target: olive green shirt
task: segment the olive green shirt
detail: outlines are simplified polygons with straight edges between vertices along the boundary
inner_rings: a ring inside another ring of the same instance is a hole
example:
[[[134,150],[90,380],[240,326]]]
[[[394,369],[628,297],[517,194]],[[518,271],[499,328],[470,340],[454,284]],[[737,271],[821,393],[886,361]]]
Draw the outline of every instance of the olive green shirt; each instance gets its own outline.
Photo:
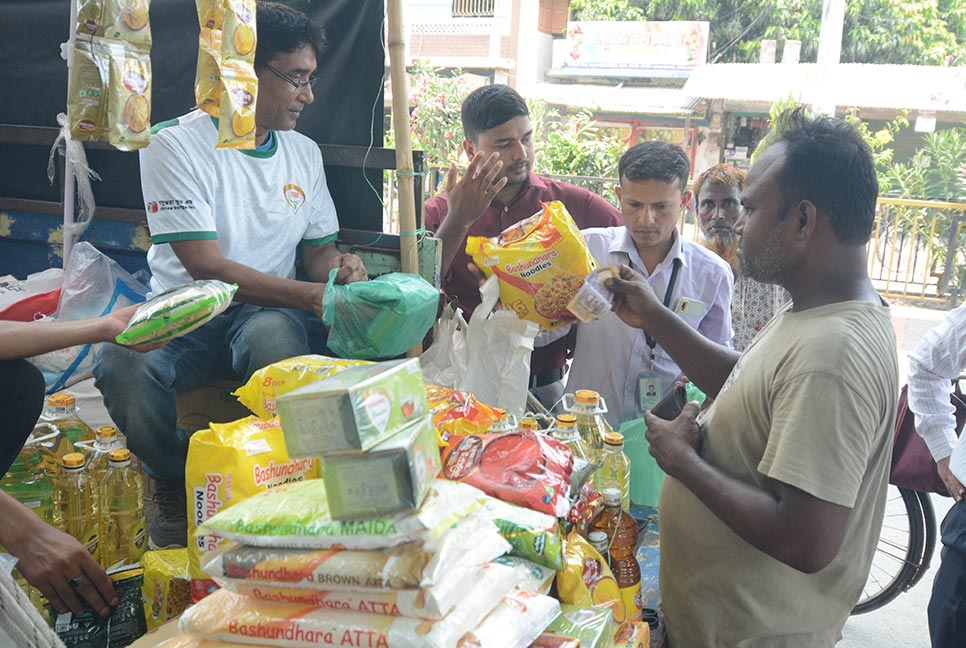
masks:
[[[660,502],[661,548],[660,583],[667,629],[674,648],[832,646],[841,637],[841,629],[866,582],[883,518],[898,390],[896,343],[888,306],[852,301],[777,315],[742,355],[714,403],[703,418],[707,433],[701,456],[727,475],[759,487],[766,476],[793,486],[823,500],[852,509],[842,546],[830,565],[814,574],[805,574],[765,554],[741,539],[675,478],[665,478]]]

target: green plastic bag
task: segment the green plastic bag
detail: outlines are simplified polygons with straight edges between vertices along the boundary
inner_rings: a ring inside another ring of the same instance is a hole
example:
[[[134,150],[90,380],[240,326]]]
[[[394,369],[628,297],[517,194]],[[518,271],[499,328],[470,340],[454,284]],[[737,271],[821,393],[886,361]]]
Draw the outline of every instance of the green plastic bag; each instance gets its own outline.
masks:
[[[630,497],[634,503],[644,506],[657,507],[664,475],[656,460],[649,454],[649,444],[645,437],[647,426],[643,418],[624,421],[619,430],[624,436],[624,452],[631,461]],[[687,400],[703,403],[707,396],[691,382],[686,384]]]
[[[421,276],[401,273],[390,273],[369,281],[339,285],[334,282],[338,269],[333,267],[323,299],[322,322],[330,328],[327,345],[332,352],[343,358],[360,359],[390,358],[401,355],[420,342],[435,322],[441,293]]]

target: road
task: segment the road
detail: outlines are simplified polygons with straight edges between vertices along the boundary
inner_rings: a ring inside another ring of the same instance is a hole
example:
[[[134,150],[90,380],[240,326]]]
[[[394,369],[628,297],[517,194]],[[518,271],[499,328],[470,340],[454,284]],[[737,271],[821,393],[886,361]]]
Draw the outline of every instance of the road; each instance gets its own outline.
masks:
[[[838,644],[839,648],[930,648],[927,618],[927,608],[936,569],[939,565],[941,544],[938,540],[930,569],[916,586],[879,610],[850,618],[843,629],[843,640]],[[924,333],[941,320],[946,312],[898,305],[893,305],[893,322],[896,330],[899,355],[901,383],[905,383],[907,365],[905,359]],[[937,527],[952,504],[952,499],[933,495],[932,499],[936,514]]]

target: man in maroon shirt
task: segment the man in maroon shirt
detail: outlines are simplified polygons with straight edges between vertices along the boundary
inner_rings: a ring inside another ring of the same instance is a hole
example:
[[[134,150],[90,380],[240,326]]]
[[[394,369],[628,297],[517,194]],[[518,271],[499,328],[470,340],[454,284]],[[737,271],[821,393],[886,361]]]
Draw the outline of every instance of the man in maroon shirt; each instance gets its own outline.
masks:
[[[525,101],[516,91],[506,85],[488,85],[473,91],[462,104],[461,115],[465,136],[463,148],[470,161],[466,173],[458,180],[456,166],[451,164],[446,177],[445,192],[430,199],[425,206],[425,227],[442,240],[443,288],[448,295],[456,298],[468,317],[480,302],[479,281],[466,266],[472,261],[465,253],[466,236],[495,236],[508,227],[540,211],[542,202],[557,200],[563,202],[579,228],[619,226],[622,222],[619,211],[604,199],[583,188],[530,174],[534,158],[533,130]],[[541,333],[536,340],[531,362],[530,388],[535,389],[545,405],[553,405],[563,393],[564,369],[568,352],[568,337],[563,332]]]

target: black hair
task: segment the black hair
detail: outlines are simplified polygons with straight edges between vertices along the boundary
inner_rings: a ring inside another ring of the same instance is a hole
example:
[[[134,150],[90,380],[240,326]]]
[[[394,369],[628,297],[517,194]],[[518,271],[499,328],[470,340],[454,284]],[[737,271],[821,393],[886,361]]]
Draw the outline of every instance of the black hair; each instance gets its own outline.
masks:
[[[255,67],[264,66],[278,53],[290,53],[306,45],[312,47],[318,60],[324,51],[326,43],[325,33],[322,27],[312,22],[304,13],[284,4],[259,0],[257,4],[257,43],[255,55]]]
[[[620,159],[618,168],[620,180],[626,179],[633,182],[648,180],[658,180],[663,182],[672,183],[676,180],[682,192],[688,188],[688,180],[690,173],[690,162],[684,150],[679,146],[660,141],[648,141],[637,144],[626,151]]]
[[[529,111],[523,98],[513,89],[508,86],[496,84],[479,87],[469,94],[463,102],[461,109],[461,118],[465,137],[470,141],[476,143],[480,133],[498,126],[518,116],[529,116]]]
[[[779,142],[784,144],[782,165],[778,175],[782,194],[782,216],[792,204],[808,199],[824,212],[841,244],[853,246],[866,244],[870,238],[874,222],[879,186],[870,147],[857,129],[846,121],[828,116],[813,117],[802,107],[783,112],[773,127],[779,131]]]

